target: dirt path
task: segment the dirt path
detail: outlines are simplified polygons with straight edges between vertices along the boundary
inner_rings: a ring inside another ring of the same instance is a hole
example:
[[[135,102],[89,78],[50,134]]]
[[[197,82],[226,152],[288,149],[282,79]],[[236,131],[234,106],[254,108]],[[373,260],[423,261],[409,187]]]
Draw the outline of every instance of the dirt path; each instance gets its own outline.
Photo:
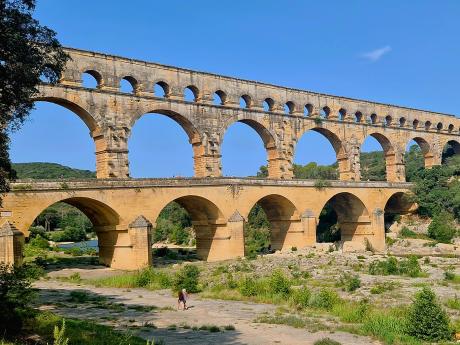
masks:
[[[253,320],[262,314],[274,314],[276,306],[232,301],[209,300],[192,297],[189,304],[192,308],[186,311],[175,311],[176,301],[169,291],[150,291],[143,289],[98,288],[50,280],[40,280],[34,286],[39,289],[40,301],[45,304],[44,309],[50,309],[61,315],[74,318],[93,319],[101,323],[113,326],[120,329],[129,329],[135,334],[146,339],[164,339],[166,345],[201,345],[210,344],[231,345],[248,344],[252,345],[273,344],[287,344],[292,345],[311,344],[320,339],[327,337],[338,341],[342,344],[365,345],[380,343],[369,338],[357,336],[348,333],[323,331],[313,332],[288,326],[256,323]],[[194,330],[190,327],[199,327],[207,324],[222,326],[233,325],[235,330],[216,332]],[[78,290],[89,296],[90,300],[83,303],[76,303],[69,300],[70,292]],[[94,301],[104,301],[98,304]]]

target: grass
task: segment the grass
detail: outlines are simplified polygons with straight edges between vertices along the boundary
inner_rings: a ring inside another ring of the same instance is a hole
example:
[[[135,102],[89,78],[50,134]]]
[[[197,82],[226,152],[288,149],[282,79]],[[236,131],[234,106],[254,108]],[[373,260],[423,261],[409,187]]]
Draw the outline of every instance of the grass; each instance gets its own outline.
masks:
[[[275,324],[279,324],[286,325],[296,328],[304,328],[307,324],[305,320],[294,315],[278,315],[268,316],[264,315],[259,317],[255,320],[255,322],[260,323]]]
[[[341,343],[336,341],[329,338],[324,338],[315,342],[314,345],[341,345]]]
[[[131,273],[89,280],[88,283],[95,285],[97,287],[129,288],[146,288],[150,290],[156,290],[170,288],[172,284],[172,276],[163,271],[148,268]]]
[[[460,310],[460,297],[459,299],[456,295],[454,298],[448,299],[445,303],[445,304],[448,308],[456,310]]]

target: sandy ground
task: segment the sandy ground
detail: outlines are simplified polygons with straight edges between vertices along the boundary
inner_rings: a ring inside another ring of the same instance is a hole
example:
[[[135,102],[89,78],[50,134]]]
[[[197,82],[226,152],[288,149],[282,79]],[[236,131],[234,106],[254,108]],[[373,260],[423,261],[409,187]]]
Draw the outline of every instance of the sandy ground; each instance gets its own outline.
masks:
[[[176,299],[172,297],[170,291],[150,291],[143,289],[98,288],[56,281],[52,278],[48,280],[39,280],[34,286],[39,289],[40,301],[44,305],[41,309],[49,309],[59,314],[67,317],[89,319],[124,330],[128,329],[137,335],[147,339],[163,339],[166,345],[181,344],[201,345],[210,344],[234,345],[241,344],[259,345],[266,344],[311,344],[320,339],[327,337],[338,341],[342,344],[365,345],[381,343],[372,339],[341,332],[331,332],[325,331],[311,332],[306,329],[299,329],[288,326],[256,323],[253,321],[259,316],[265,314],[274,314],[276,306],[271,305],[240,302],[201,299],[192,295],[189,302],[190,309],[183,311],[176,311]],[[82,303],[78,304],[69,302],[69,293],[76,290],[85,291],[94,296],[104,296],[108,302],[120,306],[117,308],[98,307],[91,303]],[[77,271],[84,277],[107,275],[113,274],[112,270],[102,268],[97,271],[81,269],[74,269],[52,272],[50,276],[68,275]],[[215,333],[193,330],[187,327],[200,326],[208,324],[220,326],[233,325],[236,330],[224,331]],[[141,310],[134,306],[149,306],[158,308],[151,311]],[[175,329],[171,325],[176,325]]]

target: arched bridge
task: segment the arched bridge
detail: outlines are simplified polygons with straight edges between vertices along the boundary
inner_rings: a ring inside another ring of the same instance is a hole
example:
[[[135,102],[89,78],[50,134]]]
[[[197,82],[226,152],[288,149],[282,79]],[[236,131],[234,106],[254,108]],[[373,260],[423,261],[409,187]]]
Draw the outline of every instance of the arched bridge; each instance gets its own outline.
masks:
[[[380,252],[385,247],[385,236],[383,216],[386,209],[404,207],[401,196],[411,186],[405,182],[404,154],[408,143],[414,139],[421,148],[427,168],[441,163],[443,149],[448,143],[455,151],[459,151],[460,120],[451,115],[316,93],[92,52],[65,48],[71,58],[58,85],[41,84],[34,100],[51,102],[68,108],[84,121],[95,144],[97,180],[90,181],[18,182],[4,198],[0,214],[0,260],[8,261],[21,254],[21,247],[9,240],[19,232],[27,235],[29,227],[38,214],[53,203],[60,201],[76,206],[91,218],[99,237],[101,260],[106,264],[121,268],[138,268],[150,262],[150,233],[159,213],[168,202],[175,201],[182,205],[191,215],[197,235],[197,249],[201,257],[211,261],[245,255],[243,226],[252,207],[257,203],[263,207],[271,223],[272,246],[277,249],[310,245],[316,242],[316,228],[321,210],[329,200],[337,214],[345,246],[367,243]],[[148,113],[160,113],[176,121],[187,133],[194,152],[194,179],[129,179],[128,142],[132,127],[139,118]],[[225,132],[234,122],[242,122],[253,128],[261,137],[267,153],[268,179],[222,179],[221,148]],[[298,140],[310,130],[320,133],[331,142],[337,157],[340,180],[323,186],[315,186],[315,182],[293,180],[293,158]],[[360,147],[368,135],[373,137],[384,147],[387,182],[360,182]],[[82,86],[82,76],[85,72],[97,80],[97,87],[89,88]],[[123,79],[132,85],[132,92],[123,92],[119,86]],[[183,93],[188,89],[194,96],[194,100],[186,100]]]

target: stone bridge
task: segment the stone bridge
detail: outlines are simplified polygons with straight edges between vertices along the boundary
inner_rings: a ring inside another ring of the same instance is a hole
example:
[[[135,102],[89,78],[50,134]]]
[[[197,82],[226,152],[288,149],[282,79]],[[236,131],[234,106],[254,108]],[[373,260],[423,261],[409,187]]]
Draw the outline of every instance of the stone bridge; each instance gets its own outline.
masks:
[[[97,179],[84,181],[19,182],[12,184],[13,190],[4,196],[0,216],[0,261],[19,262],[22,255],[21,241],[16,239],[28,234],[28,228],[39,214],[50,205],[62,201],[77,207],[91,219],[98,235],[102,262],[113,267],[134,269],[150,263],[150,232],[162,208],[172,201],[178,202],[189,212],[196,230],[198,254],[205,260],[218,260],[244,256],[244,241],[243,226],[252,207],[259,202],[270,220],[272,247],[278,249],[311,245],[316,242],[316,227],[322,207],[329,201],[337,213],[344,247],[368,244],[380,252],[385,247],[384,213],[409,210],[401,195],[411,187],[405,181],[404,154],[408,143],[413,139],[421,148],[427,168],[441,163],[443,150],[448,143],[455,151],[460,151],[460,120],[450,115],[300,90],[75,49],[65,48],[71,58],[58,85],[41,84],[35,100],[55,103],[71,110],[85,122],[95,143]],[[187,134],[194,153],[194,179],[129,179],[128,140],[133,126],[138,119],[149,113],[162,114],[176,121]],[[254,129],[261,137],[267,153],[268,179],[222,179],[221,148],[225,132],[234,122],[242,122]],[[293,158],[298,140],[310,130],[320,133],[330,141],[336,153],[340,179],[320,186],[313,181],[293,180]],[[367,136],[372,136],[383,146],[386,163],[386,182],[360,182],[360,148]],[[81,85],[84,72],[94,77],[98,87],[88,88]],[[132,92],[123,92],[119,86],[123,79],[132,85]],[[183,93],[188,89],[194,96],[193,100],[186,100]]]
[[[365,249],[365,241],[377,251],[383,251],[385,246],[384,212],[406,212],[410,206],[404,201],[403,194],[410,187],[409,183],[331,181],[325,186],[309,180],[272,180],[268,179],[202,178],[198,179],[109,179],[103,180],[20,182],[12,184],[12,191],[4,197],[0,215],[4,225],[4,232],[18,229],[27,236],[29,227],[37,216],[48,207],[59,201],[75,206],[89,217],[98,236],[101,262],[114,268],[135,269],[151,263],[151,231],[161,210],[172,201],[179,203],[190,215],[196,234],[197,253],[200,258],[210,261],[230,259],[244,256],[244,225],[253,206],[257,203],[264,209],[270,223],[272,249],[289,249],[294,246],[300,248],[316,244],[316,228],[321,211],[328,200],[337,214],[344,248],[350,245],[355,249]],[[7,253],[14,254],[12,249]]]

